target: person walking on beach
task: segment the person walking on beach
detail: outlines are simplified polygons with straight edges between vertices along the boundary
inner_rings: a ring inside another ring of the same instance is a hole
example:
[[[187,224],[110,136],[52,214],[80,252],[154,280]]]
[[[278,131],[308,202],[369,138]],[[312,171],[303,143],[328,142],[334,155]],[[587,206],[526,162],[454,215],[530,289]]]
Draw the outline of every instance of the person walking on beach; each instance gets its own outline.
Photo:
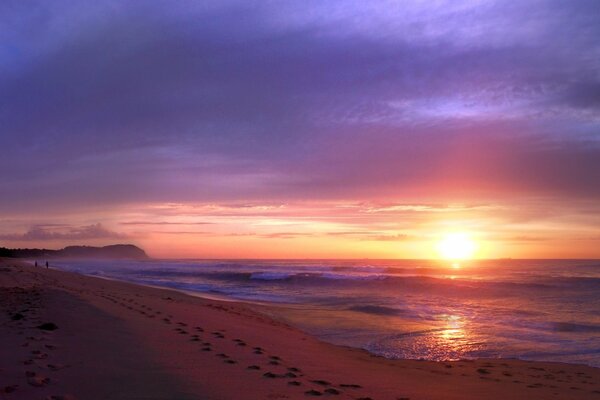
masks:
[[[34,267],[38,267],[38,263],[36,260],[34,265],[36,266]]]
[[[47,260],[45,263],[46,268],[48,269],[49,268],[49,264]]]

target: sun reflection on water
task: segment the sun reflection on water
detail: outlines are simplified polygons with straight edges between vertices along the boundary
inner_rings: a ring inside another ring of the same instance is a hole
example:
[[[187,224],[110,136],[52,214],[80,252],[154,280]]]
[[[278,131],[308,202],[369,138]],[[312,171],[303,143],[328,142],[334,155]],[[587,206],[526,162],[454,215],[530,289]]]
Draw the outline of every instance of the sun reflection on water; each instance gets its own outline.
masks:
[[[446,327],[438,332],[431,339],[433,345],[440,348],[441,352],[451,355],[450,359],[460,358],[460,355],[464,353],[467,349],[469,341],[464,327],[465,323],[464,319],[458,315],[448,315],[446,318]]]
[[[378,344],[384,347],[394,347],[393,353],[383,352],[389,357],[437,360],[457,360],[471,357],[483,349],[482,341],[477,339],[477,335],[470,331],[468,317],[455,313],[439,315],[438,320],[440,324],[436,328],[426,329],[398,335]]]

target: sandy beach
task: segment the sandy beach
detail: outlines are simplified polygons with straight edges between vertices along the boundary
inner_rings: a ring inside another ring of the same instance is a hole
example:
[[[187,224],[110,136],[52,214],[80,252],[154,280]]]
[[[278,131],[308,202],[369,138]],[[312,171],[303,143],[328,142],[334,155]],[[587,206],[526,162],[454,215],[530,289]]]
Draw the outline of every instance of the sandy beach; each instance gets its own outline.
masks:
[[[579,365],[497,359],[448,362],[393,360],[373,356],[364,351],[331,345],[266,316],[241,303],[223,302],[191,296],[178,292],[91,277],[33,266],[6,258],[0,265],[0,335],[2,346],[0,361],[0,399],[304,399],[314,397],[373,400],[430,399],[600,399],[600,369]]]

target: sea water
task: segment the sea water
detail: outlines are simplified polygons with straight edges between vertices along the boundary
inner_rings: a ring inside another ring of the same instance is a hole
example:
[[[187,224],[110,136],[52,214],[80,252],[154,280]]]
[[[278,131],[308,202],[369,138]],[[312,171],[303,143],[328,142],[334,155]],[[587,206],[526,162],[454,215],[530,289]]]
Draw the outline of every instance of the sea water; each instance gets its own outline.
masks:
[[[149,260],[145,261],[56,261],[53,265],[65,270],[150,285],[165,287],[252,303],[262,310],[328,342],[362,348],[384,357],[436,360],[453,360],[466,358],[499,357],[579,363],[600,367],[600,260],[500,260],[472,261],[459,265],[437,261],[397,260]],[[266,308],[259,304],[275,306]]]

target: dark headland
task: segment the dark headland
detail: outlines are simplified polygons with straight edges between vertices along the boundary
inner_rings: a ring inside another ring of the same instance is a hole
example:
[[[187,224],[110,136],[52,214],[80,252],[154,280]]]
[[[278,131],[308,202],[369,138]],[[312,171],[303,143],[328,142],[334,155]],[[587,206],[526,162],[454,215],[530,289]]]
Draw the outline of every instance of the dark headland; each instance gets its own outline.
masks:
[[[69,246],[59,250],[41,249],[13,249],[0,247],[0,257],[13,258],[40,258],[63,259],[67,258],[74,259],[147,259],[149,258],[143,249],[131,244],[117,244],[102,247],[84,246]]]

